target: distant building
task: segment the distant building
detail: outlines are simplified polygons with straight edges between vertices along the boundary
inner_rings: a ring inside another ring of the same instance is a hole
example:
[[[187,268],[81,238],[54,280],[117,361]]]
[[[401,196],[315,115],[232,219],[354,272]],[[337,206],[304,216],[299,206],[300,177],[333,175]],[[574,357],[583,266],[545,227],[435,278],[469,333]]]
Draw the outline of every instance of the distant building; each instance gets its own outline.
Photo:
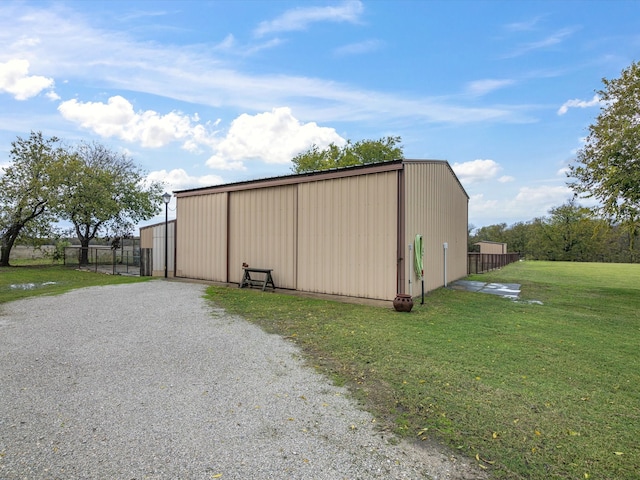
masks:
[[[165,242],[165,223],[163,222],[158,224],[146,226],[140,228],[140,240],[141,248],[148,248],[152,249],[152,276],[164,276]],[[167,234],[167,269],[168,277],[173,277],[175,270],[175,226],[176,220],[169,220],[166,226]]]
[[[480,254],[504,254],[508,253],[507,247],[507,243],[494,242],[488,241],[481,241],[473,244],[479,246]]]

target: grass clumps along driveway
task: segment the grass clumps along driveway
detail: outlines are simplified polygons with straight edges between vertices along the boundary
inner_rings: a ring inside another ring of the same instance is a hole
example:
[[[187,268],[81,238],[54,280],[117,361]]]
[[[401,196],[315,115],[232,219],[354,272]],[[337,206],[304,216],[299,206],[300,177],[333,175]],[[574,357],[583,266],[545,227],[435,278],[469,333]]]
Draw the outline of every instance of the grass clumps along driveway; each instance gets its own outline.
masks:
[[[428,294],[424,306],[417,302],[411,314],[398,313],[389,308],[378,308],[251,290],[213,286],[208,289],[208,297],[217,304],[299,344],[308,357],[309,363],[348,388],[377,418],[382,428],[390,428],[400,435],[416,439],[436,439],[476,461],[479,469],[489,472],[493,478],[560,479],[640,479],[640,445],[637,434],[640,423],[640,265],[545,262],[519,262],[494,273],[470,277],[475,280],[522,284],[521,299],[516,302],[496,296],[441,288]]]

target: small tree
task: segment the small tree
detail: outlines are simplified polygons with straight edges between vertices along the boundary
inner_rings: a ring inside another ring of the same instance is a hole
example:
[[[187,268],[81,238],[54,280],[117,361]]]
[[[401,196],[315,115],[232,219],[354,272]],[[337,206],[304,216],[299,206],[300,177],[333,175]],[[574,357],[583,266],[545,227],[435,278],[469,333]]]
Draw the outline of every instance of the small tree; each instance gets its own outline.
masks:
[[[57,262],[61,261],[65,259],[65,249],[71,245],[71,241],[70,243],[67,239],[63,239],[57,238],[54,244],[54,250],[50,254],[51,258],[53,262]]]
[[[578,152],[575,164],[570,166],[569,176],[575,179],[570,185],[576,193],[599,200],[601,204],[600,212],[626,226],[630,234],[630,251],[633,251],[633,241],[637,237],[640,226],[640,64],[635,62],[622,71],[620,78],[611,80],[603,79],[604,89],[597,92],[604,104],[594,124],[590,126],[585,146]]]
[[[0,178],[0,266],[8,266],[11,250],[18,239],[28,236],[37,237],[44,237],[49,235],[54,217],[52,208],[59,200],[59,187],[61,180],[61,166],[65,151],[58,145],[59,141],[56,137],[46,138],[40,133],[31,132],[29,138],[25,139],[19,137],[12,144],[10,154],[11,162]]]
[[[81,246],[80,264],[88,264],[88,243],[99,235],[113,235],[117,232],[132,230],[139,222],[150,218],[160,212],[162,185],[156,182],[145,184],[143,172],[125,154],[118,154],[97,143],[88,144],[82,143],[69,157],[65,165],[66,182],[63,188],[63,198],[57,211],[62,218],[71,222]]]
[[[339,147],[332,142],[325,150],[320,150],[316,144],[309,149],[293,158],[292,172],[299,173],[326,170],[336,168],[397,160],[403,157],[401,142],[401,137],[386,136],[378,140],[362,140],[355,143],[348,141],[346,145]]]

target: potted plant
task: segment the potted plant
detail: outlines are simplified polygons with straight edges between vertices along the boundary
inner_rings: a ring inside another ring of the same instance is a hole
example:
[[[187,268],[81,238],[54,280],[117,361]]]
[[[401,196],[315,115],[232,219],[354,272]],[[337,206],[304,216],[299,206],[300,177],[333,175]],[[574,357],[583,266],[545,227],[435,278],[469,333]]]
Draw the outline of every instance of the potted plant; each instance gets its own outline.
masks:
[[[399,312],[411,312],[413,305],[413,299],[410,294],[398,293],[395,298],[393,302],[394,309]]]

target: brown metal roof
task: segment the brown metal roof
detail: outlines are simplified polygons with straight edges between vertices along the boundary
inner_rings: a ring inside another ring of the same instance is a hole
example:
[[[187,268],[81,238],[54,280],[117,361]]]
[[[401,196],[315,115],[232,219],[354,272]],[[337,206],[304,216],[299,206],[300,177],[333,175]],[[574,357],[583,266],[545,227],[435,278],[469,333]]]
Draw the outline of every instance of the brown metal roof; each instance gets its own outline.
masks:
[[[239,182],[175,191],[173,192],[176,197],[184,197],[214,193],[218,193],[245,190],[303,183],[355,176],[358,175],[378,173],[397,170],[401,170],[404,163],[414,163],[423,162],[443,163],[447,165],[458,182],[463,191],[468,198],[467,194],[448,163],[442,160],[396,160],[392,161],[326,170],[305,173],[251,180]]]
[[[305,173],[245,181],[178,191],[173,192],[176,197],[183,197],[197,195],[235,191],[303,183],[365,174],[383,172],[402,169],[402,160],[388,162],[364,165]]]

